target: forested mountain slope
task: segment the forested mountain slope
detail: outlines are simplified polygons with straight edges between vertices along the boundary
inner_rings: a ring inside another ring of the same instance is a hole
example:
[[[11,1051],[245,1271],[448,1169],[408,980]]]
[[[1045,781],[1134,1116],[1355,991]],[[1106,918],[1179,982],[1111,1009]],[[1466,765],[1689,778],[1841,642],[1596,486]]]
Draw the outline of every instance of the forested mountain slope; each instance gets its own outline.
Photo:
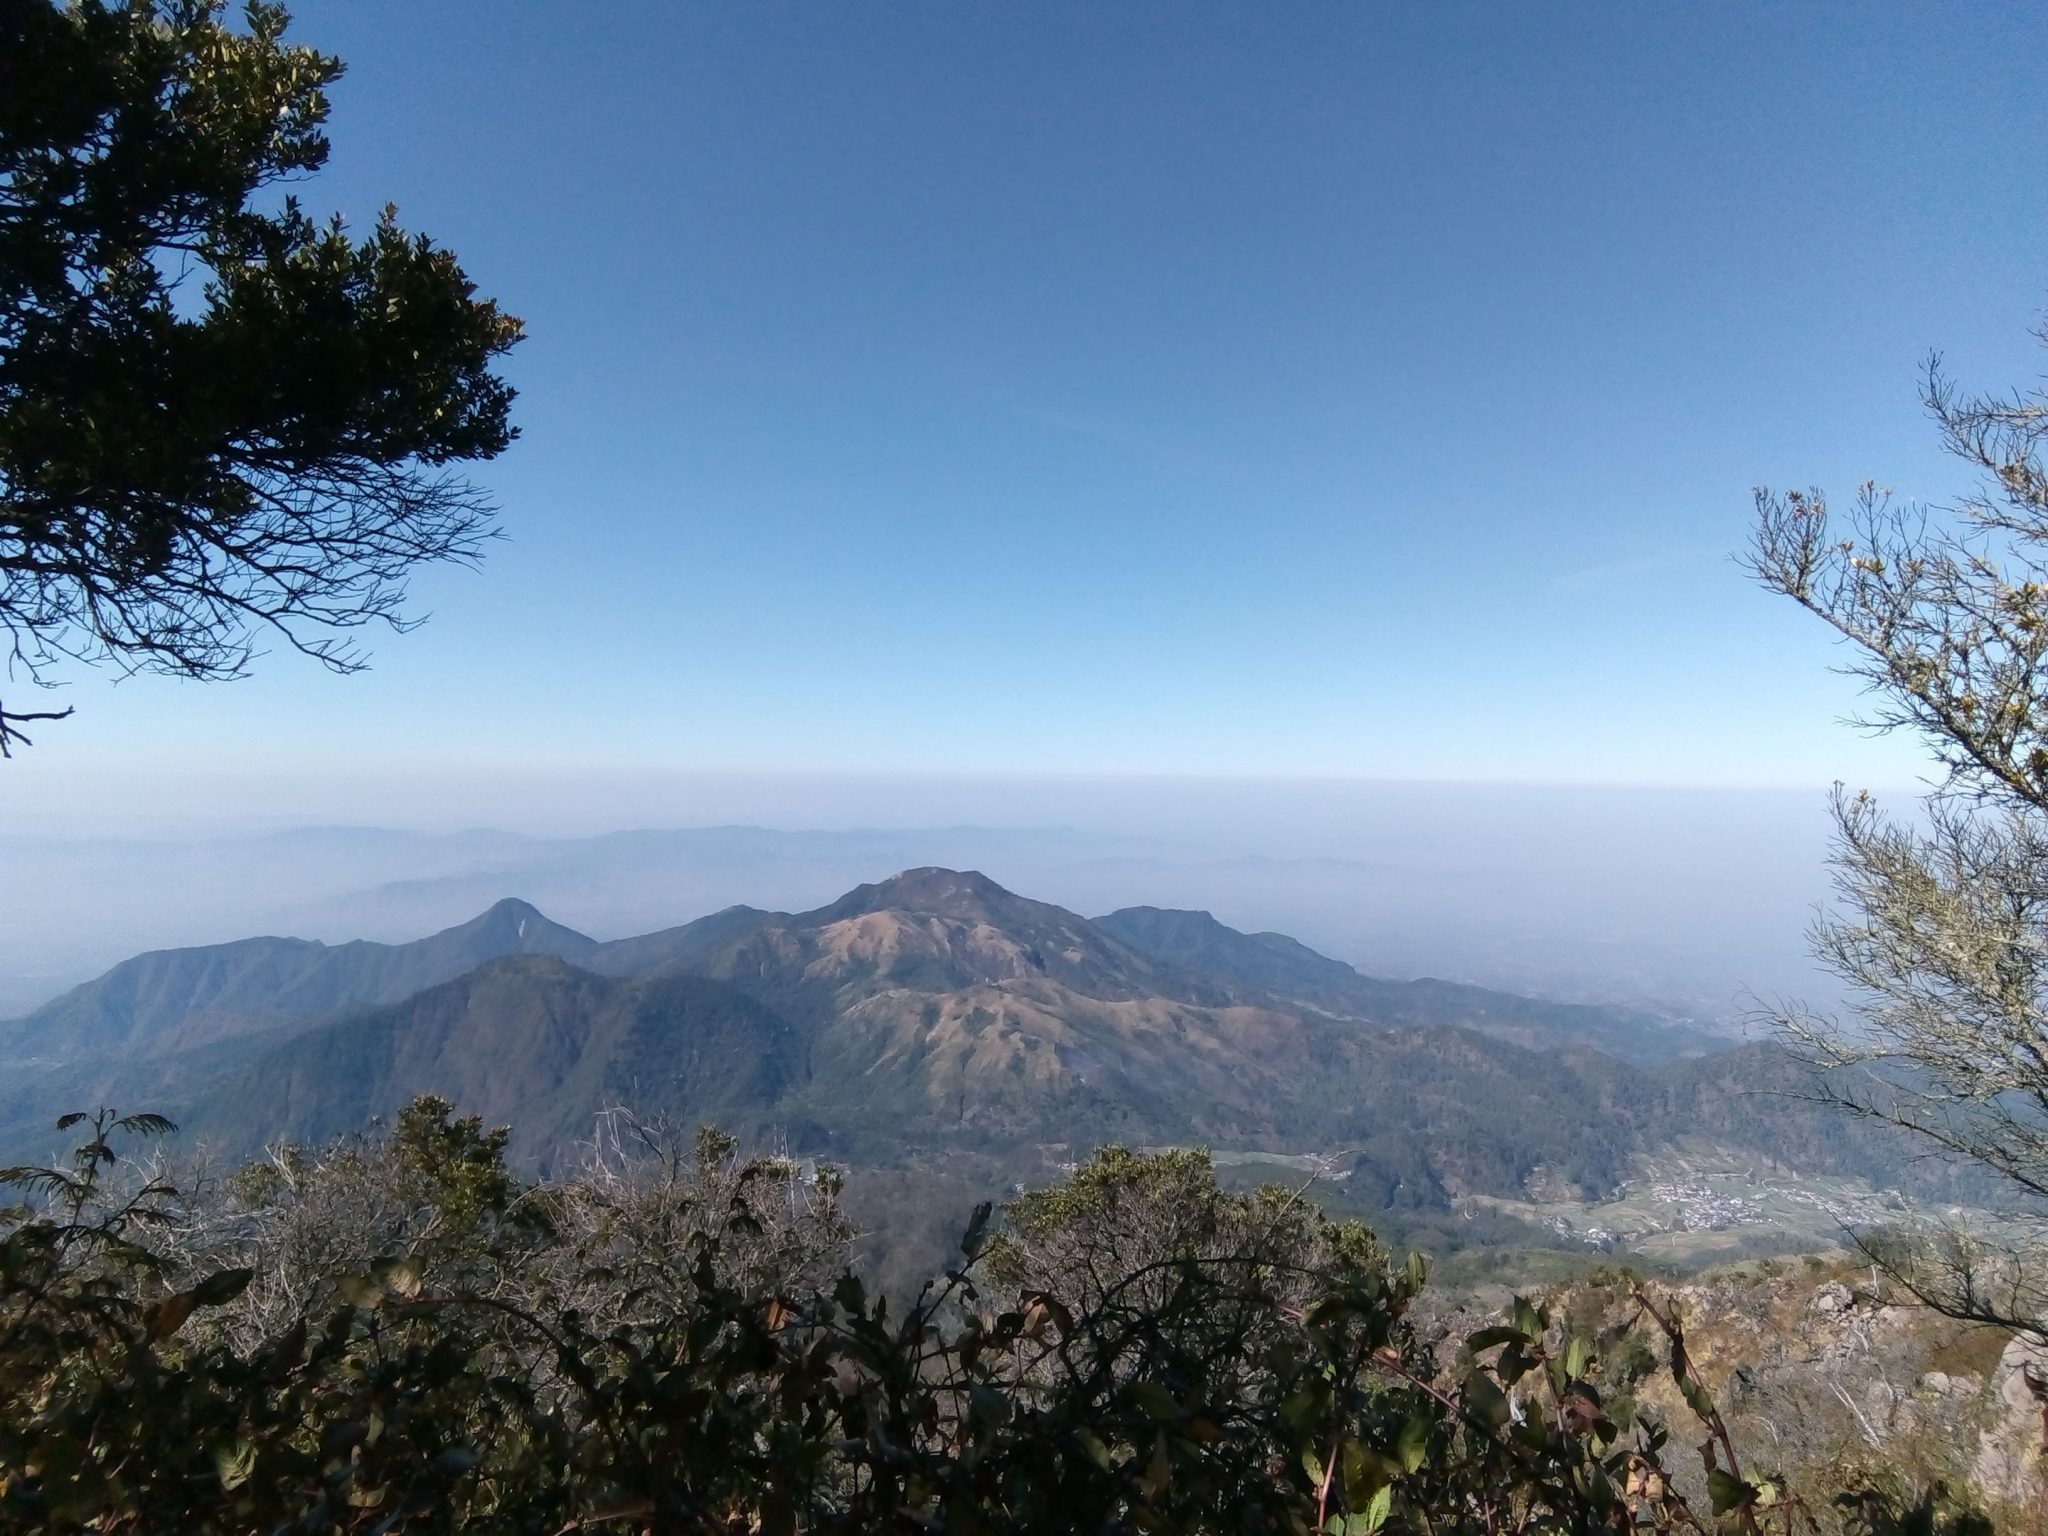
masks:
[[[390,945],[359,941],[333,946],[296,938],[258,937],[218,945],[144,953],[69,991],[21,1019],[0,1025],[0,1061],[87,1062],[116,1053],[154,1053],[188,1048],[361,1004],[395,1001],[430,986],[459,976],[496,957],[527,952],[578,960],[598,948],[594,940],[554,923],[523,901],[507,898],[465,923],[411,943]]]
[[[702,977],[610,978],[581,971],[550,955],[502,957],[408,998],[301,1031],[268,1046],[185,1110],[190,1125],[233,1151],[252,1153],[271,1138],[316,1142],[389,1116],[419,1094],[437,1093],[494,1122],[517,1124],[520,1156],[541,1165],[590,1130],[595,1113],[607,1105],[628,1103],[750,1132],[764,1127],[768,1112],[804,1077],[803,1045],[788,1024],[731,987]]]

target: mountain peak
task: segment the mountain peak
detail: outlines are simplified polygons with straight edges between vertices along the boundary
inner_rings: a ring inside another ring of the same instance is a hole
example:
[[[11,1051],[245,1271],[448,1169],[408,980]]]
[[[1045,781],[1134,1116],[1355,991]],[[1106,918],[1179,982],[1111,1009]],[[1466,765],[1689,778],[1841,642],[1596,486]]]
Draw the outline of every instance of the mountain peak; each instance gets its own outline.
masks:
[[[510,919],[545,918],[543,914],[530,903],[520,898],[507,896],[495,902],[481,916],[485,919],[505,920]]]
[[[938,867],[923,867],[906,870],[882,881],[857,887],[825,910],[832,920],[886,911],[897,911],[967,920],[987,920],[1000,910],[1021,908],[1026,902],[978,871],[959,871]]]
[[[500,899],[478,916],[425,942],[467,940],[484,944],[486,953],[542,953],[562,955],[576,953],[595,947],[592,940],[551,920],[529,902],[513,896]]]

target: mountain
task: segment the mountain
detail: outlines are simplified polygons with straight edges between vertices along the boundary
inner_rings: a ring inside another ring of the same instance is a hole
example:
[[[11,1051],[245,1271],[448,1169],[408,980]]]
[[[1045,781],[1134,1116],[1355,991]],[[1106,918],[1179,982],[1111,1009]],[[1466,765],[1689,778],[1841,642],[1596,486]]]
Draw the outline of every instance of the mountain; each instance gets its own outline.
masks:
[[[736,931],[732,941],[697,962],[710,974],[737,975],[752,967],[786,966],[798,954],[806,986],[842,1005],[847,987],[864,992],[904,988],[929,992],[1038,980],[1100,999],[1128,999],[1186,987],[1184,978],[1169,978],[1142,953],[1069,910],[1015,895],[981,874],[924,867],[858,888],[825,907],[794,915],[775,914]]]
[[[1635,1009],[1556,1002],[1432,979],[1394,981],[1365,975],[1280,933],[1245,934],[1221,924],[1208,912],[1129,907],[1092,920],[1096,925],[1157,961],[1257,995],[1282,999],[1329,1014],[1389,1026],[1431,1027],[1448,1022],[1537,1051],[1583,1045],[1638,1064],[1654,1064],[1685,1055],[1728,1049],[1728,1038]]]
[[[1872,1172],[1883,1150],[1811,1107],[1751,1092],[1790,1081],[1788,1063],[1751,1052],[1673,1059],[1695,1043],[1646,1014],[1550,1003],[1446,983],[1374,980],[1278,934],[1240,934],[1203,913],[1131,907],[1097,920],[1015,894],[979,873],[922,867],[864,886],[807,913],[731,908],[680,927],[600,945],[511,902],[415,945],[321,945],[273,939],[139,957],[11,1027],[9,1038],[47,1040],[62,1027],[70,1060],[0,1074],[0,1142],[13,1149],[63,1110],[98,1102],[162,1109],[223,1148],[248,1152],[272,1137],[319,1138],[363,1123],[431,1090],[516,1129],[520,1154],[540,1163],[561,1152],[607,1104],[781,1132],[793,1148],[870,1166],[972,1168],[1005,1181],[1101,1143],[1207,1143],[1259,1156],[1316,1154],[1377,1204],[1443,1209],[1468,1196],[1524,1199],[1532,1189],[1597,1194],[1614,1189],[1645,1149],[1700,1135],[1823,1171]]]
[[[545,954],[520,954],[497,959],[399,1002],[350,1014],[270,1045],[184,1111],[188,1124],[245,1153],[278,1136],[314,1142],[361,1126],[430,1091],[518,1130],[514,1152],[539,1162],[589,1132],[594,1112],[613,1103],[751,1130],[805,1073],[802,1042],[785,1022],[727,985],[690,975],[624,979],[596,976]]]
[[[941,1137],[973,1144],[1030,1135],[1154,1135],[1200,1128],[1221,1135],[1257,1135],[1273,1129],[1273,1106],[1285,1100],[1261,1040],[1299,1033],[1298,1020],[1283,1011],[1202,1006],[1221,994],[1170,971],[1072,912],[1015,895],[980,874],[926,868],[858,888],[825,907],[801,914],[723,914],[678,932],[665,944],[666,964],[724,981],[791,1021],[810,1041],[811,1082],[786,1106],[792,1118],[816,1127],[836,1149],[880,1150],[910,1138]],[[595,956],[599,969],[619,963],[620,950]]]
[[[245,1150],[271,1135],[320,1136],[393,1111],[415,1093],[432,1090],[517,1127],[529,1155],[544,1155],[606,1103],[625,1099],[646,1110],[783,1127],[800,1149],[883,1161],[920,1147],[980,1155],[1030,1143],[1205,1141],[1282,1150],[1351,1148],[1397,1198],[1434,1203],[1466,1189],[1511,1192],[1539,1165],[1570,1184],[1601,1185],[1619,1177],[1627,1133],[1592,1134],[1598,1096],[1560,1062],[1452,1026],[1383,1031],[1157,957],[1073,912],[1016,895],[978,873],[919,868],[796,915],[731,910],[674,931],[586,951],[582,967],[530,958],[503,960],[394,1004],[337,1018],[266,1047],[183,1113],[187,1122]],[[1532,1120],[1508,1109],[1526,1093],[1542,1094],[1545,1112]]]
[[[545,954],[574,960],[591,954],[597,942],[552,922],[524,901],[506,898],[468,922],[411,943],[390,945],[359,941],[333,946],[295,938],[262,937],[203,947],[153,952],[134,957],[25,1016],[0,1026],[0,1063],[91,1061],[129,1053],[153,1054],[190,1048],[367,1003],[390,1002],[464,974],[489,960],[511,954]]]
[[[1291,938],[1275,933],[1244,934],[1221,923],[1207,912],[1134,905],[1093,920],[1094,925],[1158,961],[1266,995],[1293,1000],[1339,1016],[1361,1016],[1370,1003],[1371,983],[1351,966],[1322,955]]]
[[[666,970],[687,970],[701,963],[736,935],[771,921],[779,915],[739,904],[682,925],[602,944],[581,961],[587,968],[609,975],[640,975]]]

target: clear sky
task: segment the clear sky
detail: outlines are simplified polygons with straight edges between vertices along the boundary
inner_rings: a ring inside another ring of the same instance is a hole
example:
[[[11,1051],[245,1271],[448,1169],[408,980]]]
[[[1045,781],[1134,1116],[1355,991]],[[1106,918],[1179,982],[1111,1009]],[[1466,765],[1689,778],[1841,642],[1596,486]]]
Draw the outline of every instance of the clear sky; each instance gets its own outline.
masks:
[[[531,332],[512,360],[523,440],[485,471],[509,535],[483,568],[418,580],[425,629],[375,640],[375,671],[341,680],[280,654],[239,685],[77,682],[78,715],[5,770],[17,810],[99,792],[144,764],[167,782],[253,776],[514,776],[722,771],[1195,774],[1737,785],[1909,778],[1915,756],[1837,725],[1854,700],[1816,623],[1748,586],[1734,567],[1755,483],[1848,488],[1865,475],[1932,499],[1958,490],[1916,405],[1915,369],[1938,346],[1964,380],[1995,390],[2037,379],[2044,356],[2028,334],[2048,296],[2046,12],[2024,5],[723,4],[300,0],[294,35],[343,56],[330,167],[300,195],[363,226],[383,202],[448,246]]]

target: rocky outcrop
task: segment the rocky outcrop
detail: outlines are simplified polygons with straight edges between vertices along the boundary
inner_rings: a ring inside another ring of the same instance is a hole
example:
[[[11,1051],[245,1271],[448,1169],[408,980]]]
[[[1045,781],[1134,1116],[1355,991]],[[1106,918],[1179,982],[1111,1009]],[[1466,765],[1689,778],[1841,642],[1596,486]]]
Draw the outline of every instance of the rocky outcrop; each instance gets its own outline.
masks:
[[[1652,1290],[1681,1318],[1691,1353],[1749,1468],[1782,1473],[1801,1496],[1824,1508],[1836,1491],[1876,1483],[1924,1492],[1942,1485],[1995,1515],[1999,1532],[2048,1532],[2048,1343],[1946,1320],[1865,1267],[1818,1259],[1743,1265]],[[1595,1278],[1557,1288],[1544,1296],[1552,1314],[1585,1334],[1617,1328],[1636,1316],[1626,1283]],[[1700,1438],[1697,1422],[1661,1369],[1632,1388],[1636,1403],[1672,1430],[1674,1444]],[[1432,1321],[1448,1340],[1502,1318],[1475,1297]],[[1684,1493],[1705,1497],[1702,1480],[1683,1462],[1670,1464]],[[1658,1358],[1665,1354],[1653,1331],[1643,1336]]]
[[[2048,1375],[2048,1346],[2037,1339],[2013,1338],[2006,1346],[1985,1392],[1990,1415],[1972,1468],[1973,1480],[1988,1498],[2018,1502],[2038,1495],[2048,1478]]]

